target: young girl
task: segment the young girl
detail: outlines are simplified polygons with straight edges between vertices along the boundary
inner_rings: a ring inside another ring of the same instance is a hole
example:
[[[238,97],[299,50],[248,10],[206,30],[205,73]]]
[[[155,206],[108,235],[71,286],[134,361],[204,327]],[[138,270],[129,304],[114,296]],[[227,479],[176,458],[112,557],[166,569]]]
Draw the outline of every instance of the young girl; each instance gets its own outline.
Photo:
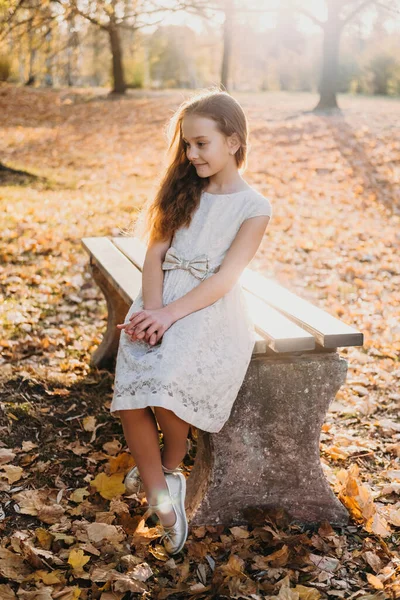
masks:
[[[272,213],[270,201],[246,183],[238,170],[246,164],[248,137],[246,117],[239,103],[226,92],[215,88],[202,91],[182,103],[170,122],[170,145],[173,155],[147,217],[149,237],[142,275],[142,287],[122,325],[116,367],[113,399],[110,410],[119,414],[127,443],[137,465],[126,475],[125,484],[131,494],[143,484],[150,511],[157,514],[163,529],[162,541],[168,553],[176,554],[183,548],[189,531],[185,511],[186,480],[179,466],[187,451],[186,443],[190,424],[205,431],[217,433],[227,421],[250,362],[255,341],[254,324],[247,309],[239,277],[259,248]],[[160,454],[157,421],[163,434],[163,450]]]

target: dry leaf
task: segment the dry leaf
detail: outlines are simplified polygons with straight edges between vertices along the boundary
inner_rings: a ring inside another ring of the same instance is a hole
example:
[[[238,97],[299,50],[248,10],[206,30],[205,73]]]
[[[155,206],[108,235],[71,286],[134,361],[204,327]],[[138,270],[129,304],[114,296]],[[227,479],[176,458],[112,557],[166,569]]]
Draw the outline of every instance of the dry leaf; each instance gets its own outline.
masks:
[[[120,543],[124,538],[124,533],[120,529],[113,525],[103,523],[99,523],[90,523],[87,527],[87,531],[88,537],[91,542],[96,543],[106,540],[114,544]]]
[[[72,549],[69,554],[68,563],[72,566],[73,570],[78,571],[83,571],[83,566],[89,562],[90,556],[85,555],[81,549]]]
[[[23,472],[23,470],[21,467],[12,465],[5,465],[1,467],[1,468],[4,473],[4,474],[0,473],[0,475],[6,477],[8,481],[8,483],[12,484],[19,480],[22,476]]]
[[[17,597],[11,587],[7,584],[0,584],[0,598],[3,600],[17,600]]]
[[[88,416],[83,419],[83,426],[85,430],[85,431],[92,432],[95,430],[96,425],[96,421],[95,417],[91,416]]]
[[[15,454],[11,449],[7,448],[1,448],[0,446],[0,465],[5,464],[11,461],[15,458]]]
[[[116,496],[123,494],[125,491],[125,486],[123,482],[124,477],[124,473],[117,473],[112,475],[108,477],[105,473],[99,473],[94,480],[91,481],[91,485],[97,489],[101,496],[105,498],[110,500]]]
[[[384,589],[384,586],[382,582],[379,578],[372,574],[368,573],[366,573],[366,577],[367,577],[369,583],[376,589]]]

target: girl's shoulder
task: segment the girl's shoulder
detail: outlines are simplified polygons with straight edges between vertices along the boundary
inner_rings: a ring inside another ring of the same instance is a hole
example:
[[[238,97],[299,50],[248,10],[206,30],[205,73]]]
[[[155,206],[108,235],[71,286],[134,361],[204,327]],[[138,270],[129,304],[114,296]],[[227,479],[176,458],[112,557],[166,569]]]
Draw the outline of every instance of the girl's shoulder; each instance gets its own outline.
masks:
[[[243,192],[243,201],[244,205],[245,219],[256,216],[272,216],[272,204],[270,199],[262,194],[258,191],[253,188],[251,188]]]
[[[212,194],[203,190],[203,194],[207,199],[207,205],[210,201],[218,206],[222,203],[224,210],[228,210],[229,206],[235,207],[235,213],[240,214],[242,220],[255,216],[259,216],[263,215],[272,216],[272,204],[269,198],[260,193],[259,191],[251,187],[250,188],[229,194]]]

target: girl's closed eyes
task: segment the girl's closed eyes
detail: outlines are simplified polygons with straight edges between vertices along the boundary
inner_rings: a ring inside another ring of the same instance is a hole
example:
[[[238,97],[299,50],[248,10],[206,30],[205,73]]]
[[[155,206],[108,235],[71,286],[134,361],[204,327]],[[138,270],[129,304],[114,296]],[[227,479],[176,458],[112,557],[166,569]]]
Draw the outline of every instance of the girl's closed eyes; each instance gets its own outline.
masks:
[[[204,142],[198,142],[198,144],[196,145],[203,146],[207,144]],[[183,142],[185,147],[189,147],[190,145],[189,143],[185,142]]]

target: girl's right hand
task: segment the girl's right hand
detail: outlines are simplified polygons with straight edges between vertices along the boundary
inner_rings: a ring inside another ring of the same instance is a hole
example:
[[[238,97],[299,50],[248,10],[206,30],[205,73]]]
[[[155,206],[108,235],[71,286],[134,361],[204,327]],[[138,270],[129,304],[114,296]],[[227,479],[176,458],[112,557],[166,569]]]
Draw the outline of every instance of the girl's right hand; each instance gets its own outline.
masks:
[[[133,341],[138,340],[145,341],[152,346],[154,346],[161,342],[164,332],[168,329],[170,325],[167,318],[167,327],[165,328],[161,323],[158,329],[154,329],[155,323],[149,323],[147,327],[143,327],[140,322],[136,324],[136,327],[133,323],[129,323],[118,325],[117,327],[125,330],[125,334]],[[129,320],[136,318],[137,313],[133,313]],[[151,333],[148,333],[150,329]]]
[[[129,318],[129,323],[117,324],[117,328],[124,329],[126,334],[130,336],[134,333],[137,339],[148,340],[152,346],[159,341],[165,331],[177,320],[169,308],[166,306],[158,309],[144,309],[134,312]],[[154,341],[154,334],[156,338]]]
[[[157,333],[155,332],[149,336],[146,330],[137,336],[134,331],[129,336],[132,341],[140,340],[145,341],[151,345],[156,345],[157,341]],[[162,336],[162,334],[159,340],[159,342],[161,342]]]
[[[163,337],[163,334],[160,335],[157,343],[157,331],[153,332],[149,337],[147,330],[143,330],[137,335],[135,334],[135,330],[129,329],[124,327],[127,327],[121,324],[122,325],[117,325],[118,328],[125,328],[125,332],[126,335],[133,341],[140,340],[145,341],[151,345],[155,345],[161,342],[161,338]],[[132,319],[135,313],[132,314],[129,320],[133,320]],[[157,308],[163,308],[162,304]],[[145,308],[143,305],[143,311]]]

